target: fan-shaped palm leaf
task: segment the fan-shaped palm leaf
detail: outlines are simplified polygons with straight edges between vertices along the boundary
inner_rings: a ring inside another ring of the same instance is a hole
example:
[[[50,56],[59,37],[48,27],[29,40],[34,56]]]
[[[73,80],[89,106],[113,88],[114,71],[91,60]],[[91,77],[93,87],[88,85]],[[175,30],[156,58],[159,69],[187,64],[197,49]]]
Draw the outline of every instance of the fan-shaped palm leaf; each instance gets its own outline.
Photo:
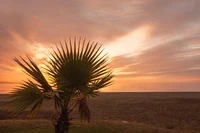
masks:
[[[73,45],[71,40],[67,43],[66,41],[63,47],[62,43],[59,50],[59,48],[58,47],[56,52],[55,49],[51,54],[52,58],[51,58],[47,67],[48,74],[52,76],[51,77],[54,82],[58,88],[59,89],[63,90],[69,93],[79,92],[82,93],[83,91],[92,90],[97,90],[110,84],[112,76],[111,72],[107,69],[107,63],[106,65],[107,56],[105,55],[101,56],[102,54],[101,46],[97,44],[90,43],[90,41],[86,42],[84,39],[82,42],[82,48],[81,45],[81,40],[80,38],[77,45],[77,43],[75,39]]]
[[[49,84],[40,70],[32,59],[28,56],[27,57],[28,61],[27,61],[23,58],[20,55],[21,61],[19,59],[15,58],[13,59],[24,69],[22,70],[34,80],[32,81],[28,80],[23,83],[13,91],[11,96],[12,98],[12,99],[9,103],[13,109],[13,114],[15,114],[24,110],[29,107],[30,109],[28,116],[34,116],[35,114],[39,109],[43,102],[44,98],[51,98],[49,94],[53,92],[52,88]]]
[[[10,104],[12,109],[14,110],[13,114],[16,114],[20,112],[29,107],[30,107],[30,110],[28,116],[34,116],[35,114],[39,109],[42,104],[44,95],[42,95],[42,93],[35,83],[31,82],[33,81],[27,80],[29,81],[26,81],[17,88],[16,88],[14,92],[12,92],[12,100],[8,103]]]

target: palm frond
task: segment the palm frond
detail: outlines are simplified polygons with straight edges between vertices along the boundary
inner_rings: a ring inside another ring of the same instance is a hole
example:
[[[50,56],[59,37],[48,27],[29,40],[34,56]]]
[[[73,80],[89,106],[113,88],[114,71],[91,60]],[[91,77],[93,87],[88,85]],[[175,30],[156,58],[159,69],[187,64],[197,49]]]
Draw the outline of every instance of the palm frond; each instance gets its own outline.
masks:
[[[16,114],[26,109],[30,109],[29,110],[28,116],[30,117],[34,116],[39,109],[42,104],[44,99],[56,99],[54,100],[58,102],[58,100],[55,95],[53,97],[49,97],[49,95],[48,94],[53,92],[53,90],[52,88],[44,76],[41,71],[33,60],[28,56],[27,57],[27,61],[23,58],[20,56],[21,61],[15,57],[14,60],[16,62],[22,67],[24,72],[34,80],[32,81],[33,80],[24,81],[19,87],[15,88],[11,95],[12,99],[8,104],[13,106],[11,107],[13,110],[13,114]],[[57,105],[56,106],[59,104],[57,103],[56,102]]]
[[[13,115],[17,114],[22,111],[28,108],[30,108],[28,115],[30,117],[34,116],[39,109],[43,102],[44,96],[41,91],[36,84],[29,80],[28,81],[24,81],[20,86],[13,91],[11,96],[12,100],[8,102],[8,103],[13,111]]]
[[[27,62],[24,58],[23,59],[20,55],[20,57],[22,61],[18,60],[20,59],[14,58],[14,62],[15,61],[23,68],[24,72],[34,79],[35,82],[36,80],[37,86],[39,86],[44,92],[51,91],[52,91],[52,87],[49,84],[40,70],[33,60],[28,56],[27,55],[28,60]]]
[[[78,91],[80,93],[84,93],[89,92],[100,89],[101,88],[110,85],[112,77],[113,77],[111,72],[107,67],[108,64],[106,63],[107,59],[107,55],[102,55],[103,51],[100,46],[96,43],[90,41],[82,40],[81,41],[81,37],[78,41],[75,38],[73,41],[69,38],[69,42],[65,41],[64,47],[62,43],[60,43],[60,49],[58,46],[57,49],[52,51],[50,56],[52,57],[48,63],[47,68],[47,72],[50,76],[52,81],[56,84],[57,88],[71,94]],[[88,84],[95,84],[96,88],[92,89],[88,87]],[[84,89],[89,89],[87,90]]]
[[[114,81],[110,80],[114,77],[112,74],[112,72],[109,73],[102,78],[100,79],[95,80],[90,84],[92,84],[91,87],[92,88],[95,90],[97,90],[101,88],[106,87],[110,85],[112,85],[110,84]]]
[[[81,98],[79,99],[78,100],[78,104],[79,102],[78,107],[78,111],[80,115],[81,120],[85,119],[89,122],[91,118],[91,114],[89,108],[87,104],[86,98]]]

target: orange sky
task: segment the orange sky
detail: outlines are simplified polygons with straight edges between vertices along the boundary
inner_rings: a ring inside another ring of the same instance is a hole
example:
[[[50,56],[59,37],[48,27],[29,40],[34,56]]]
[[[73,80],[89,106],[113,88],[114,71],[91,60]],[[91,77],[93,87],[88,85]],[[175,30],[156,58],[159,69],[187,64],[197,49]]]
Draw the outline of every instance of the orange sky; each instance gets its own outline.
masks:
[[[115,91],[126,91],[130,92],[141,91],[200,91],[200,7],[200,0],[147,0],[118,1],[112,0],[108,1],[100,0],[95,1],[89,0],[80,0],[76,1],[72,0],[34,0],[30,1],[22,0],[17,1],[9,0],[5,0],[0,2],[0,93],[6,93],[11,91],[11,89],[23,80],[27,78],[25,75],[12,59],[20,55],[27,53],[39,64],[44,63],[45,54],[48,54],[49,49],[61,40],[70,37],[84,37],[98,42],[102,44],[109,56],[110,66],[113,70],[116,76],[113,85],[107,88],[101,90],[106,92]]]

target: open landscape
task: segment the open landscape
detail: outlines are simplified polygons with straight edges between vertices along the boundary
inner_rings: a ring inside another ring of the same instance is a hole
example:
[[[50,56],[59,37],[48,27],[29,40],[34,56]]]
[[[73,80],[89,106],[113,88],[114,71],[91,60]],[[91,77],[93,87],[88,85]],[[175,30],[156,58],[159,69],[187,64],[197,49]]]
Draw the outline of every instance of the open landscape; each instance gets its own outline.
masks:
[[[191,92],[187,92],[183,93],[178,92],[170,93],[172,92],[164,93],[159,92],[143,93],[125,93],[100,93],[98,97],[89,99],[89,106],[91,110],[92,119],[89,124],[85,121],[80,122],[77,111],[74,111],[74,114],[72,114],[72,124],[70,127],[70,133],[137,133],[200,133],[200,93]],[[53,110],[52,102],[45,103],[41,111],[37,114],[35,118],[30,118],[32,119],[26,117],[26,110],[17,116],[10,116],[10,109],[5,106],[5,104],[9,99],[9,95],[0,95],[0,132],[3,133],[48,133],[54,133],[54,128],[51,121]]]
[[[129,0],[125,1],[107,0],[0,0],[0,133],[200,133],[200,0]]]

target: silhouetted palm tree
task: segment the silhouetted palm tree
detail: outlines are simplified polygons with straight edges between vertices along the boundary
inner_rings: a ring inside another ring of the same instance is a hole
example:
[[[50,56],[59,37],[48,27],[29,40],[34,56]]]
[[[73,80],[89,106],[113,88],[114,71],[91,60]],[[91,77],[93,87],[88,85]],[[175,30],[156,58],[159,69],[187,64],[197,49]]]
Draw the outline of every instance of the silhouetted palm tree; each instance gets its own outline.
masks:
[[[54,116],[53,121],[55,128],[55,133],[68,133],[70,122],[70,113],[77,107],[80,114],[81,120],[84,119],[90,120],[90,111],[87,104],[87,98],[97,96],[98,90],[111,84],[112,72],[108,69],[107,65],[107,56],[102,54],[103,51],[100,46],[96,43],[92,42],[79,39],[78,41],[69,39],[68,44],[65,40],[64,46],[61,42],[60,44],[61,45],[51,52],[48,59],[45,65],[44,69],[41,70],[32,59],[28,55],[26,60],[20,56],[20,60],[14,57],[14,59],[23,69],[27,75],[31,78],[24,82],[12,92],[12,99],[9,103],[14,110],[13,115],[20,112],[27,108],[31,109],[28,114],[29,118],[30,117],[34,116],[41,106],[44,100],[54,100],[55,109],[58,113]]]

